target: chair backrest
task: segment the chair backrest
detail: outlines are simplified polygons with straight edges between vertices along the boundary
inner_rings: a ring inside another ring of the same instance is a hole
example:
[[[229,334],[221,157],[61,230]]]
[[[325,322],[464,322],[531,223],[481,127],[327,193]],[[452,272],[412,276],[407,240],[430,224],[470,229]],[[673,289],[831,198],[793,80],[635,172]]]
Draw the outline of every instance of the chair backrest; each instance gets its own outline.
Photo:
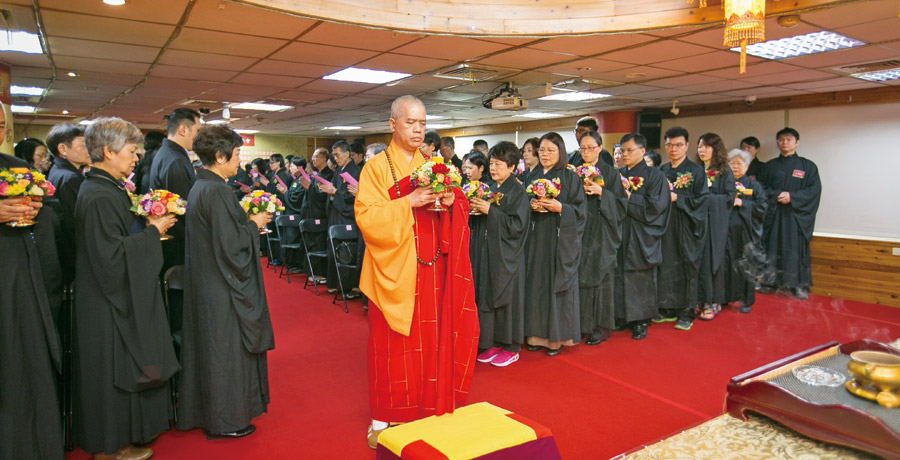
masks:
[[[308,233],[322,233],[327,231],[327,227],[325,219],[316,219],[308,218],[300,221],[300,228],[301,232]]]
[[[164,284],[167,290],[171,289],[176,290],[184,290],[185,287],[184,272],[185,274],[184,265],[177,265],[168,269],[164,275]]]
[[[298,215],[282,215],[275,218],[275,223],[277,227],[300,227],[301,220]]]
[[[328,235],[331,240],[357,240],[359,236],[358,228],[353,224],[343,224],[339,225],[333,225],[328,228]]]

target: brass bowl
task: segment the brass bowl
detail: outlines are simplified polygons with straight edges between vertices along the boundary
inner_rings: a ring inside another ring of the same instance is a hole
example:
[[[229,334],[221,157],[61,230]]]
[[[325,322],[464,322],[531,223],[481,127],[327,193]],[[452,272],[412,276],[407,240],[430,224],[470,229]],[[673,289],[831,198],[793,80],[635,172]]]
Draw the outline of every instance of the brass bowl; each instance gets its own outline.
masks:
[[[858,396],[877,401],[880,405],[890,408],[900,407],[900,360],[900,356],[878,351],[857,351],[850,354],[850,360],[848,364],[848,370],[855,378],[845,384],[847,390]]]

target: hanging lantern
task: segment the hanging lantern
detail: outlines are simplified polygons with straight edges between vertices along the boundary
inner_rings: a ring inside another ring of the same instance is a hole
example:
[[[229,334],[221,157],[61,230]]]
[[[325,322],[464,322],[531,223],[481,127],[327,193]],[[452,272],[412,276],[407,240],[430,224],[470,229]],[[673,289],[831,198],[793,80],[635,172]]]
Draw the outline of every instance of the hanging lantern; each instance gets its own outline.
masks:
[[[765,24],[765,0],[724,0],[724,14],[725,20],[724,45],[730,47],[741,46],[740,63],[740,74],[744,75],[746,71],[746,48],[747,44],[753,44],[764,40]]]

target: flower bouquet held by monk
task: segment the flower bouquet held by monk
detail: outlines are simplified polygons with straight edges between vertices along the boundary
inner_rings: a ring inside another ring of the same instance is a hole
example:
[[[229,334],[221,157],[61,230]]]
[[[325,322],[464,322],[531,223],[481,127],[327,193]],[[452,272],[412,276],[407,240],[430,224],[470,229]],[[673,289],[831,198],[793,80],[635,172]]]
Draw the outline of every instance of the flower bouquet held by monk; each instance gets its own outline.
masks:
[[[138,216],[163,216],[169,214],[184,215],[187,209],[187,201],[180,196],[166,190],[152,190],[148,193],[143,195],[133,197],[131,211]],[[160,236],[160,240],[167,240],[172,237],[164,233]]]
[[[0,197],[8,198],[6,197],[24,196],[29,203],[33,197],[52,196],[55,192],[55,188],[52,183],[47,180],[44,175],[38,171],[25,168],[10,168],[8,169],[0,169]],[[35,220],[23,218],[18,220],[6,222],[6,225],[16,227],[33,225]]]
[[[286,210],[281,202],[275,195],[259,190],[255,190],[241,199],[240,204],[243,210],[249,215],[261,213],[273,214],[278,211]],[[270,229],[261,229],[260,234],[271,233]]]
[[[429,187],[436,193],[442,193],[456,187],[460,187],[462,180],[460,173],[454,165],[450,164],[445,164],[442,156],[436,156],[426,161],[420,166],[414,170],[410,176],[410,182],[413,187]],[[447,209],[440,201],[440,196],[435,201],[434,205],[428,209],[434,211],[446,211]]]
[[[576,169],[576,174],[586,183],[594,182],[595,183],[602,187],[605,186],[604,179],[599,170],[596,166],[586,163]]]
[[[490,187],[485,183],[478,181],[471,181],[462,186],[462,190],[468,200],[470,201],[474,198],[478,198],[489,203],[498,203],[503,196],[503,194],[499,192],[491,192]],[[469,215],[482,215],[482,213],[476,209],[472,208]]]
[[[538,200],[554,198],[559,195],[561,185],[559,179],[547,180],[549,179],[536,179],[526,187],[526,194]],[[544,208],[540,208],[542,209],[536,212],[549,212]]]

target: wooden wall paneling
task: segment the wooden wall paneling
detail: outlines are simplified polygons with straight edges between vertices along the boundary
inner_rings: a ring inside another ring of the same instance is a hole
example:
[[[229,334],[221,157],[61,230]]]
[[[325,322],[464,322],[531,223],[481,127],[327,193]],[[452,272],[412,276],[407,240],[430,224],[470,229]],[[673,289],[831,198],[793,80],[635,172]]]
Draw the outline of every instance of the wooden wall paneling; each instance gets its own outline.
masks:
[[[892,255],[893,248],[900,248],[900,241],[895,242],[814,236],[810,245],[811,264],[813,285],[810,291],[815,294],[830,296],[876,304],[900,307],[900,256]]]

